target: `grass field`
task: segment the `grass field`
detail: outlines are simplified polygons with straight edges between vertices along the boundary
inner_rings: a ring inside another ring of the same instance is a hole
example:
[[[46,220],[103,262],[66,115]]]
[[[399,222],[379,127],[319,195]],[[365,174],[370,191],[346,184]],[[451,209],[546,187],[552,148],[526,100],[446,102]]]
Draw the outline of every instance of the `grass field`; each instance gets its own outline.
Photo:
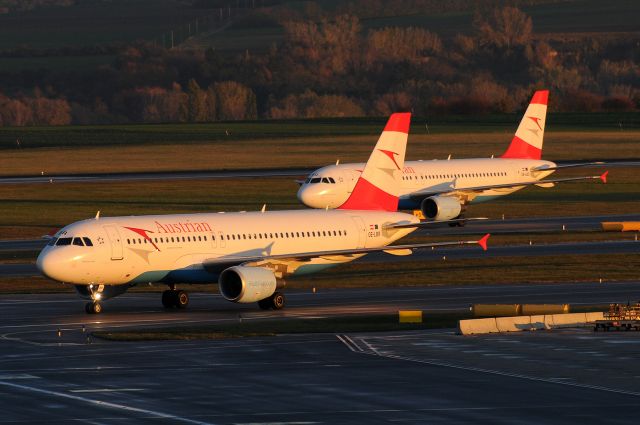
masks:
[[[185,7],[179,0],[111,0],[109,1],[80,1],[69,7],[58,7],[42,8],[23,13],[0,15],[0,25],[3,35],[0,39],[0,49],[11,49],[23,44],[38,48],[58,48],[66,46],[86,46],[133,41],[139,39],[152,39],[167,30],[198,16],[203,12],[197,9]]]
[[[292,178],[269,178],[265,179],[164,181],[92,183],[51,183],[16,185],[0,185],[0,239],[27,237],[38,237],[71,222],[92,217],[99,209],[103,216],[248,210],[259,210],[265,202],[270,210],[302,208],[296,198],[297,185]],[[609,184],[593,183],[567,183],[548,189],[533,187],[522,190],[500,201],[474,205],[469,210],[469,214],[493,218],[508,217],[581,215],[629,213],[640,210],[640,182],[636,168],[617,168],[611,170]],[[562,175],[580,174],[577,169]]]
[[[640,26],[636,17],[640,14],[640,3],[626,0],[615,0],[604,2],[600,0],[578,0],[576,1],[561,1],[522,7],[523,11],[532,17],[534,33],[540,37],[546,37],[549,33],[558,34],[570,34],[575,33],[586,34],[601,33],[608,36],[616,32],[640,32]],[[436,33],[445,38],[452,37],[459,33],[468,34],[472,32],[473,11],[452,13],[435,13],[428,11],[424,13],[386,17],[371,17],[360,20],[364,31],[392,26],[407,27],[411,26],[423,28]],[[283,28],[277,24],[265,25],[263,21],[261,27],[253,27],[245,22],[239,21],[224,32],[215,34],[197,36],[193,43],[202,46],[211,46],[221,50],[242,51],[248,49],[262,51],[268,49],[272,44],[281,42],[284,34]],[[333,10],[338,3],[332,0],[322,1],[318,2],[328,10]]]
[[[0,128],[0,146],[3,157],[0,175],[40,175],[43,171],[46,175],[88,173],[270,168],[317,167],[333,163],[339,158],[342,162],[360,162],[366,160],[384,124],[384,120],[371,120],[270,122],[242,123],[225,123],[201,125],[145,125],[90,127]],[[511,139],[518,122],[500,124],[454,123],[429,125],[428,133],[424,124],[414,120],[407,152],[407,160],[445,158],[450,154],[455,158],[486,157],[503,153]],[[588,131],[574,125],[561,130],[546,131],[543,158],[553,160],[611,159],[640,158],[640,114],[632,114],[631,119],[638,119],[638,127],[629,130],[593,128]]]

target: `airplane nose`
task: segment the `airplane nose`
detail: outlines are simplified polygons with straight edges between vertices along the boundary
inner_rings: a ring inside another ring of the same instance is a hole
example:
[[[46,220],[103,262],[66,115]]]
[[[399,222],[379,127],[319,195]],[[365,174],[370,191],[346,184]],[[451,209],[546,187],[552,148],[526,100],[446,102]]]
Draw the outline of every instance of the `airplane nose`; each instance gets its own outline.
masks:
[[[304,185],[300,187],[297,193],[297,197],[300,202],[306,206],[310,208],[325,208],[321,205],[322,201],[322,196],[318,195],[316,188],[312,187],[308,185]]]
[[[65,269],[67,268],[59,250],[44,249],[39,255],[35,264],[42,274],[51,279],[62,282],[66,281],[64,274]]]

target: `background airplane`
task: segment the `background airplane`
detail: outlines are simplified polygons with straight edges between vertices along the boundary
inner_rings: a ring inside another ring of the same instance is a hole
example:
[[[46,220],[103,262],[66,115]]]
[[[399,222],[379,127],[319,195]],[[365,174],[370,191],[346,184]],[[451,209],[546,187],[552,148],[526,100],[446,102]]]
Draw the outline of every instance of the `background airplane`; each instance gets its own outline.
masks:
[[[543,90],[535,93],[506,152],[499,158],[458,159],[425,161],[407,161],[403,167],[399,190],[400,195],[399,210],[420,210],[424,217],[436,221],[448,221],[462,216],[468,205],[486,201],[510,194],[527,186],[552,187],[557,183],[582,180],[599,179],[606,183],[607,171],[603,175],[552,179],[543,179],[559,169],[601,164],[600,162],[560,165],[541,159],[549,91]],[[327,165],[311,173],[298,190],[297,197],[305,205],[312,208],[336,208],[346,203],[365,164],[358,163]]]
[[[257,302],[262,309],[281,309],[285,303],[285,296],[278,290],[284,287],[286,277],[311,273],[354,260],[370,252],[382,251],[397,255],[411,254],[411,249],[477,243],[485,249],[488,235],[478,241],[447,242],[406,245],[389,245],[423,225],[413,215],[397,212],[399,184],[402,172],[410,122],[410,113],[398,113],[391,116],[347,201],[337,210],[302,210],[267,212],[191,214],[117,217],[99,217],[70,224],[59,231],[38,256],[37,267],[49,278],[74,285],[81,296],[91,299],[86,308],[87,313],[99,313],[102,309],[100,301],[123,293],[132,286],[142,283],[165,283],[171,288],[163,293],[162,300],[165,307],[185,307],[189,300],[187,292],[175,288],[177,283],[218,283],[221,295],[229,301],[243,303]]]

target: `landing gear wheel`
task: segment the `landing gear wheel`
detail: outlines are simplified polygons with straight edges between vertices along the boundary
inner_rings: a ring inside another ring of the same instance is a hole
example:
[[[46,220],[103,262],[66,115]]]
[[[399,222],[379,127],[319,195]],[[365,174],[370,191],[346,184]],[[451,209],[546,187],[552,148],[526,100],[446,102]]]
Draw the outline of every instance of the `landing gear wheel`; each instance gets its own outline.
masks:
[[[178,291],[173,291],[176,293],[174,294],[175,300],[175,307],[182,309],[186,308],[189,303],[189,297],[187,292],[180,290]]]
[[[283,293],[279,292],[276,292],[272,295],[271,300],[271,307],[275,310],[279,310],[285,307],[286,299]]]
[[[172,294],[176,291],[169,290],[165,290],[162,294],[162,303],[165,308],[172,308],[174,305],[174,294]]]
[[[268,310],[272,308],[272,301],[270,296],[269,298],[268,298],[258,301],[258,306],[263,310]]]
[[[189,303],[189,297],[187,291],[177,290],[167,290],[162,292],[162,303],[165,308],[177,308],[182,309],[186,308]]]
[[[452,227],[463,227],[466,225],[466,221],[464,221],[465,217],[462,215],[459,216],[455,218],[463,221],[452,222],[454,223],[449,223],[449,226]]]
[[[90,302],[85,305],[85,309],[86,313],[91,314],[97,314],[101,313],[102,309],[102,305],[97,301],[93,301],[95,302]]]

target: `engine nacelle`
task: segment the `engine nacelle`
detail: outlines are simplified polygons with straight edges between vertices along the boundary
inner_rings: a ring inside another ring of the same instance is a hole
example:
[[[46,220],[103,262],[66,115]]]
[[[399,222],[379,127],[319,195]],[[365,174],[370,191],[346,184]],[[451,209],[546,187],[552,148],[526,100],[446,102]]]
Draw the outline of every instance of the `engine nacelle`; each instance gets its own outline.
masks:
[[[425,217],[437,221],[444,221],[454,219],[460,215],[462,208],[460,201],[456,197],[448,196],[433,196],[423,200],[420,208]]]
[[[219,288],[220,292],[224,298],[230,301],[240,303],[249,303],[256,302],[269,297],[276,291],[278,284],[277,280],[273,272],[269,269],[258,267],[235,266],[224,270],[219,277]]]

